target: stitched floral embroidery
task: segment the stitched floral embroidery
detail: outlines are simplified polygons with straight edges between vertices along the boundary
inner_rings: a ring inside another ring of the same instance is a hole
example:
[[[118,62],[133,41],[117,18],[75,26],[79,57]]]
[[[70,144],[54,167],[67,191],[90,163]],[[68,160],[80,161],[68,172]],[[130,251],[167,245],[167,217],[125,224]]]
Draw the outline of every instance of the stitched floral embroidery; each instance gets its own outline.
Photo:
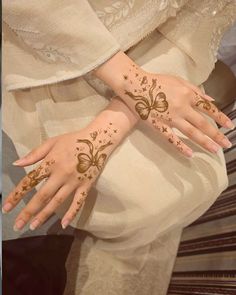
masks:
[[[107,27],[111,27],[111,25],[122,18],[126,18],[128,16],[129,12],[133,7],[135,2],[135,0],[128,0],[124,1],[117,1],[112,4],[112,5],[104,7],[104,9],[102,10],[97,10],[96,12],[98,16]]]

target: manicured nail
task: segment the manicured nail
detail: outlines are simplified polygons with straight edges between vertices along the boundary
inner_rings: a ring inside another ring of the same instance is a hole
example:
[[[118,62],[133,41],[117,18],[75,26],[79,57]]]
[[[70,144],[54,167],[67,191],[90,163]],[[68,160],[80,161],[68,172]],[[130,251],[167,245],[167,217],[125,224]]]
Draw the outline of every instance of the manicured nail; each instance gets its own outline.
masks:
[[[25,223],[22,219],[19,219],[15,224],[13,228],[15,230],[13,231],[18,231],[22,229],[24,227]]]
[[[2,208],[2,213],[4,213],[4,214],[9,212],[13,207],[13,205],[12,204],[8,202],[8,203],[5,204]]]
[[[225,124],[226,128],[228,128],[232,130],[236,127],[235,126],[231,121],[227,121]]]
[[[16,162],[11,163],[16,166],[19,165],[23,164],[23,163],[25,159],[23,158],[18,160],[14,161]]]
[[[219,149],[219,146],[218,146],[214,144],[210,143],[208,146],[211,152],[217,153]]]
[[[32,230],[35,230],[40,224],[39,220],[35,219],[37,220],[35,220],[31,223],[29,227],[31,231]]]
[[[68,226],[70,221],[67,219],[63,221],[62,224],[62,228],[64,229]]]
[[[192,150],[186,150],[186,155],[189,157],[193,157],[193,153]]]
[[[226,138],[221,141],[225,148],[229,148],[232,147],[232,143]]]

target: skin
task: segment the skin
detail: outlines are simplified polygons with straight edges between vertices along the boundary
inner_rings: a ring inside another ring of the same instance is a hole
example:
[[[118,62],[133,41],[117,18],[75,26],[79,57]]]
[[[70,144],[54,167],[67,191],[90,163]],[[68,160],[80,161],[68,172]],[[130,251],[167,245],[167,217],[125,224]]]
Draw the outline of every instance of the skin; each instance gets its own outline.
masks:
[[[182,78],[169,75],[150,73],[143,70],[126,55],[122,52],[119,52],[108,61],[93,72],[95,76],[102,80],[109,85],[140,119],[159,132],[179,151],[187,156],[192,156],[193,152],[174,132],[172,128],[177,128],[185,135],[204,148],[213,153],[217,153],[219,147],[230,148],[231,144],[227,137],[211,124],[207,120],[201,113],[205,113],[217,122],[218,124],[227,128],[234,128],[233,122],[212,103],[213,99],[204,93],[197,87]]]
[[[23,158],[14,163],[18,166],[27,166],[41,161],[37,168],[28,173],[9,194],[4,200],[3,213],[9,212],[35,187],[44,180],[44,183],[24,208],[18,215],[15,221],[14,230],[20,230],[29,222],[32,230],[42,225],[71,194],[74,194],[73,201],[61,221],[62,227],[66,228],[76,216],[84,203],[91,187],[97,179],[110,155],[136,123],[137,119],[125,104],[118,99],[114,98],[107,108],[98,115],[86,128],[76,132],[64,134],[56,137],[51,138],[35,149]]]
[[[74,219],[84,203],[91,187],[99,176],[112,151],[116,148],[138,121],[142,120],[152,128],[162,134],[175,148],[188,157],[192,157],[192,150],[173,132],[172,127],[177,128],[198,144],[212,152],[217,152],[218,144],[224,147],[230,147],[230,142],[219,130],[211,125],[201,114],[204,113],[211,117],[219,124],[228,128],[234,127],[230,119],[218,110],[216,106],[212,103],[213,99],[201,92],[201,90],[187,81],[174,76],[149,73],[143,70],[123,53],[119,52],[93,73],[105,82],[119,95],[112,100],[108,107],[97,116],[85,129],[51,138],[22,158],[13,164],[22,167],[34,164],[41,161],[37,168],[26,175],[4,200],[3,213],[9,212],[15,208],[25,195],[41,182],[45,182],[25,207],[18,215],[15,221],[14,230],[20,230],[29,222],[32,230],[43,224],[68,197],[71,193],[75,194],[73,200],[68,210],[62,219],[61,224],[64,229]]]

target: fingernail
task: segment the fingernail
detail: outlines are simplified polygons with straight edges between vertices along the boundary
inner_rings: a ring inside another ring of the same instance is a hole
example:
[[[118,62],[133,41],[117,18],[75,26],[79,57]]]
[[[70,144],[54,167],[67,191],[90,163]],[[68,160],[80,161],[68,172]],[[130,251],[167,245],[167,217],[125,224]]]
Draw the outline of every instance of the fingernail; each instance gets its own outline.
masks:
[[[235,126],[231,121],[227,121],[225,124],[226,127],[232,130],[236,127]]]
[[[18,166],[16,165],[19,165],[23,163],[25,159],[23,158],[18,160],[17,160],[11,164]]]
[[[13,207],[14,206],[10,203],[6,203],[2,208],[2,213],[8,213]]]
[[[221,141],[224,146],[224,147],[228,148],[232,147],[232,143],[226,138]]]
[[[68,226],[70,221],[67,219],[63,221],[62,224],[62,228],[64,229]]]
[[[211,152],[217,153],[219,149],[219,146],[218,146],[214,144],[210,143],[208,146]]]
[[[186,150],[186,155],[189,157],[193,157],[193,153],[192,150]]]
[[[15,223],[14,228],[13,226],[14,231],[18,231],[22,229],[24,227],[25,223],[21,218],[20,220],[19,220]]]
[[[31,223],[29,227],[31,231],[32,230],[35,230],[40,224],[39,220],[35,219],[37,220],[35,220]]]

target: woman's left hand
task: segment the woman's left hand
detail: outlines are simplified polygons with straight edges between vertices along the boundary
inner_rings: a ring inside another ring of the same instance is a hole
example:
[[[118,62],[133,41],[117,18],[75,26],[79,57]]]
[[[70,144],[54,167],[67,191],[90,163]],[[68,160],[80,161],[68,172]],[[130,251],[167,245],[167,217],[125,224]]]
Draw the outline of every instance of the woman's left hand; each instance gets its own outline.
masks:
[[[16,218],[14,230],[20,230],[33,218],[30,225],[30,229],[34,229],[44,223],[69,196],[74,193],[73,201],[64,216],[61,222],[64,229],[74,219],[84,202],[92,185],[96,180],[100,174],[108,158],[112,152],[130,130],[137,121],[126,105],[119,100],[113,99],[109,106],[98,115],[93,122],[89,124],[86,128],[76,132],[68,133],[55,137],[49,139],[28,154],[13,164],[23,167],[42,161],[37,167],[26,175],[6,198],[4,202],[3,213],[11,211],[23,198],[30,191],[43,181],[45,182]]]

